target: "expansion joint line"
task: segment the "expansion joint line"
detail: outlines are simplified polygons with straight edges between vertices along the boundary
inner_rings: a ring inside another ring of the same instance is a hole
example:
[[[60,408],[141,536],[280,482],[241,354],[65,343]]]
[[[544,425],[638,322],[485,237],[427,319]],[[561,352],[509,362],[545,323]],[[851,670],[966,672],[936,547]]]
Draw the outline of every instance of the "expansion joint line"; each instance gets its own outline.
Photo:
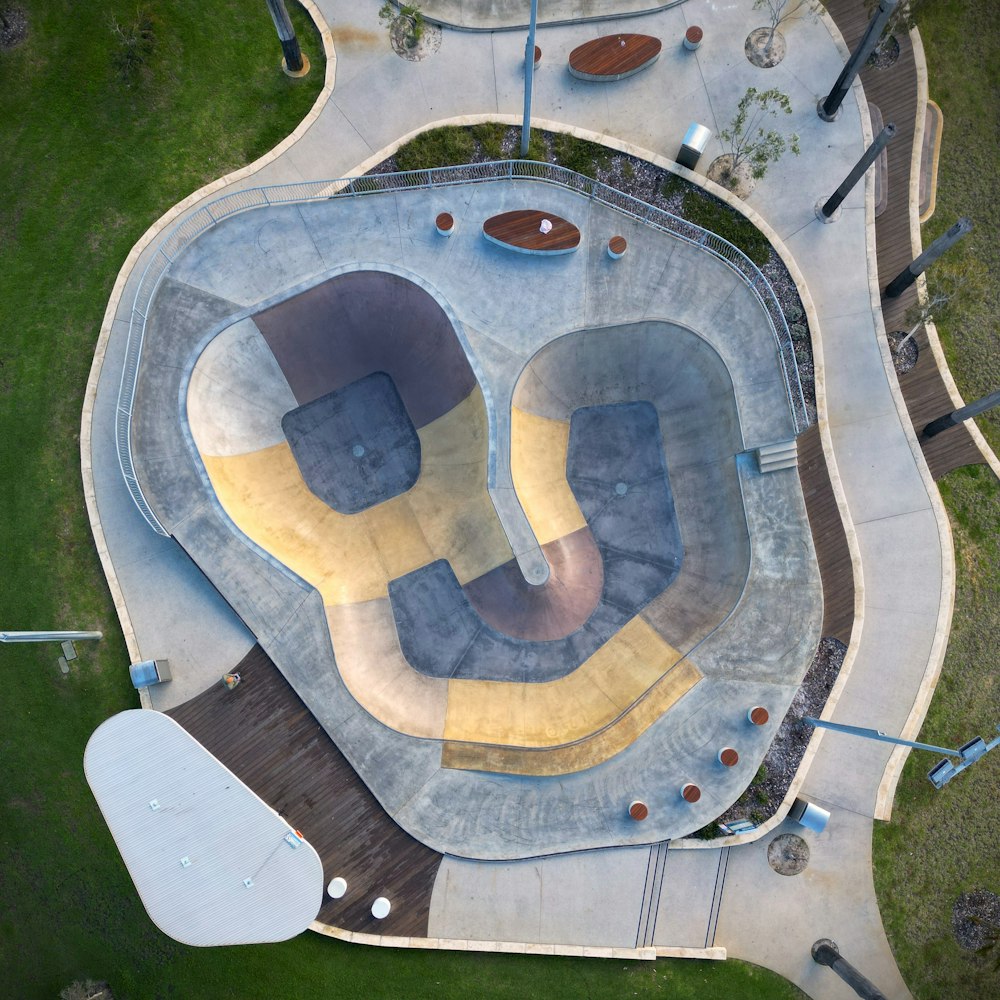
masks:
[[[727,847],[721,850],[707,927],[704,948],[715,947],[718,923],[728,866],[729,857],[731,848]]]
[[[669,840],[651,846],[644,887],[643,898],[639,916],[636,938],[636,948],[653,946],[656,921],[663,884]]]

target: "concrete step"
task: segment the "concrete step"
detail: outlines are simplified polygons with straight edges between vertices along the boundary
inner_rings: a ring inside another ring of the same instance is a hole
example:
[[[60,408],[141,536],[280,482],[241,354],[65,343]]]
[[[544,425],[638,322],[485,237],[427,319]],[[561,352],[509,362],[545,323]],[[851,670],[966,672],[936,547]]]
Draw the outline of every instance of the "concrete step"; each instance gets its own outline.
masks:
[[[778,471],[782,469],[793,468],[797,466],[797,442],[793,440],[784,442],[778,442],[761,446],[754,450],[756,455],[759,469],[761,473]]]
[[[767,463],[760,468],[761,473],[768,473],[790,468],[797,468],[797,457],[793,456],[780,461]]]

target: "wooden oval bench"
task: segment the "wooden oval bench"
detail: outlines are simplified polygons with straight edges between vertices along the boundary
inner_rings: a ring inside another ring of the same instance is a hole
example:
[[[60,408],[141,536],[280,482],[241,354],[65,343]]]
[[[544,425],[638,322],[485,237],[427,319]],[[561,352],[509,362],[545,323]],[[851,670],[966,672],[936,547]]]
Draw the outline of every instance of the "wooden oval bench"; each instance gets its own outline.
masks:
[[[522,209],[503,213],[487,219],[483,225],[483,232],[486,239],[507,249],[529,254],[554,255],[570,253],[577,249],[581,237],[579,229],[572,223],[555,215],[538,210]],[[550,232],[542,233],[540,227],[545,218],[553,224]]]
[[[641,34],[616,34],[597,38],[575,48],[569,56],[569,72],[577,78],[593,81],[608,81],[619,80],[635,74],[651,65],[659,56],[662,44],[658,38]]]

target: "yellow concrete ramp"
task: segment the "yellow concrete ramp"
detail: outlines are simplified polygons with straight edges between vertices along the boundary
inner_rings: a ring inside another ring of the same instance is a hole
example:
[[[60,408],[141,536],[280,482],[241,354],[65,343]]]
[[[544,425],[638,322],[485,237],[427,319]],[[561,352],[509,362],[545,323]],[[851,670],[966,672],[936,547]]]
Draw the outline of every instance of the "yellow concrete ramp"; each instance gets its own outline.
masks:
[[[532,748],[446,741],[442,749],[442,766],[456,769],[539,776],[552,776],[585,770],[609,759],[629,746],[673,705],[702,679],[703,675],[696,665],[688,660],[683,660],[667,672],[639,702],[600,731],[590,736],[562,746]]]
[[[542,417],[513,406],[511,413],[511,448],[510,459],[512,480],[520,503],[540,545],[544,545],[574,532],[587,524],[566,477],[570,422]]]
[[[201,456],[220,503],[245,534],[318,589],[327,605],[361,602],[387,596],[389,581],[438,559],[448,559],[461,583],[477,578],[514,557],[489,496],[486,483],[487,433],[484,401],[478,386],[461,404],[420,430],[422,472],[411,490],[358,514],[339,514],[308,490],[287,442],[241,455]]]
[[[561,746],[589,736],[614,722],[663,677],[681,658],[681,654],[661,638],[646,622],[636,616],[574,671],[555,681],[532,684],[470,680],[450,680],[445,731],[446,740],[530,747]]]

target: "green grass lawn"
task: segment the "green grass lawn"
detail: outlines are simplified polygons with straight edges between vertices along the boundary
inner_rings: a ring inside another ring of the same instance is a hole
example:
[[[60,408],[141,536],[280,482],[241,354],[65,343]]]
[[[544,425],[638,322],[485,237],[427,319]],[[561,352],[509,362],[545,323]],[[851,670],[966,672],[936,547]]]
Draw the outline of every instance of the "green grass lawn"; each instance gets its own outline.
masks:
[[[876,826],[874,838],[875,883],[884,923],[904,979],[918,1000],[972,1000],[1000,995],[1000,974],[990,960],[959,948],[951,932],[952,907],[961,893],[983,888],[1000,893],[1000,852],[997,847],[1000,824],[1000,762],[996,750],[937,792],[925,776],[938,757],[914,751],[903,771],[890,824]],[[1000,489],[988,468],[973,465],[950,474],[940,485],[952,516],[956,548],[958,585],[953,629],[940,682],[919,739],[936,745],[956,746],[977,735],[992,739],[1000,722],[1000,679],[997,668],[997,638],[1000,633]]]
[[[874,839],[875,883],[886,928],[903,976],[918,1000],[970,1000],[1000,995],[1000,973],[990,960],[959,949],[951,931],[952,908],[958,896],[977,887],[1000,893],[1000,760],[993,754],[936,792],[925,777],[936,757],[914,752],[903,771],[890,824],[876,827]],[[983,296],[962,296],[939,326],[951,369],[967,401],[1000,387],[1000,339],[996,318],[1000,304],[998,231],[998,150],[997,105],[1000,94],[1000,40],[993,3],[939,0],[920,9],[919,24],[929,66],[930,96],[943,108],[944,124],[935,216],[923,227],[924,246],[964,214],[977,226],[951,254],[979,257],[993,277]],[[987,466],[973,466],[953,472],[939,484],[952,522],[956,550],[957,592],[952,631],[940,681],[919,739],[953,747],[978,734],[991,740],[1000,717],[998,637],[1000,633],[1000,488]],[[978,421],[994,449],[1000,448],[1000,413],[995,410]],[[933,291],[935,275],[933,267],[927,277]]]
[[[31,33],[23,46],[0,54],[0,455],[0,629],[100,628],[104,641],[80,646],[81,658],[67,678],[57,669],[57,646],[0,646],[3,722],[0,728],[0,979],[4,996],[51,1000],[74,979],[109,980],[117,998],[377,997],[559,997],[790,998],[802,995],[774,974],[740,963],[662,962],[652,964],[393,951],[349,946],[308,933],[283,945],[203,950],[184,947],[158,933],[145,914],[83,777],[81,756],[90,733],[107,715],[138,704],[128,681],[126,652],[89,530],[79,474],[79,423],[84,390],[104,310],[118,269],[136,240],[165,210],[199,186],[259,156],[294,128],[312,104],[322,84],[321,47],[300,12],[292,12],[314,72],[304,81],[290,81],[278,71],[281,49],[261,0],[161,0],[152,4],[153,45],[132,77],[121,79],[111,17],[127,27],[137,16],[132,0],[88,6],[66,0],[17,0],[28,12]]]
[[[956,299],[957,308],[937,324],[949,363],[965,399],[969,402],[1000,388],[1000,281],[996,280],[1000,272],[1000,171],[997,166],[1000,143],[997,108],[1000,97],[1000,31],[997,26],[997,8],[993,0],[936,0],[921,7],[918,22],[929,66],[929,94],[943,110],[944,121],[935,214],[921,230],[925,247],[963,215],[972,219],[975,228],[941,263],[967,256],[980,260],[989,276],[985,292]],[[977,420],[994,450],[1000,453],[1000,409],[995,409]],[[935,266],[926,273],[932,292],[935,284]]]

